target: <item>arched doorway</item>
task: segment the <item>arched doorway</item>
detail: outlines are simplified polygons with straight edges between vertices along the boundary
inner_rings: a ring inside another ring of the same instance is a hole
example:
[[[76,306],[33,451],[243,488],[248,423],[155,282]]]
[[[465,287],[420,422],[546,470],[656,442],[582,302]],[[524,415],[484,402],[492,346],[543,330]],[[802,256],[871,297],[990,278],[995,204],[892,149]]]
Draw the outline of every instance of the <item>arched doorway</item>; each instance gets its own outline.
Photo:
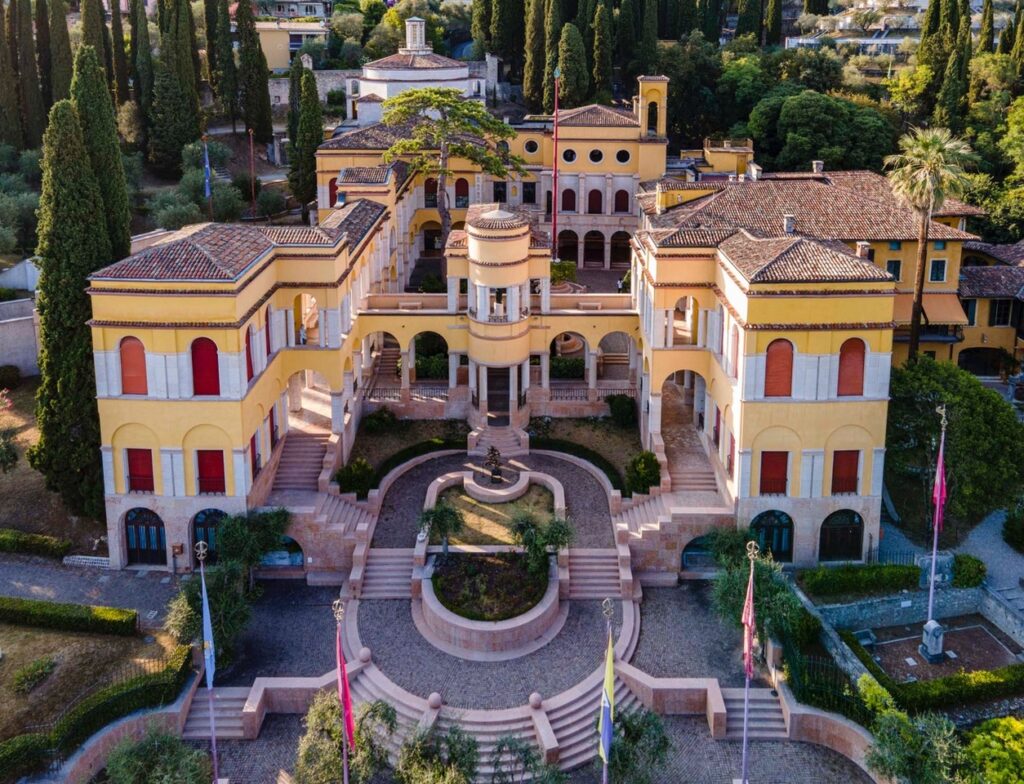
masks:
[[[863,556],[863,538],[864,524],[861,515],[849,509],[835,511],[826,517],[821,526],[819,541],[819,561],[836,561],[861,560]]]
[[[789,515],[778,510],[768,510],[757,515],[750,523],[750,529],[762,552],[770,552],[775,560],[781,562],[791,562],[793,555],[793,539],[794,527],[792,519]]]
[[[558,258],[563,261],[571,261],[578,264],[578,236],[574,231],[568,230],[562,230],[558,236]]]
[[[166,565],[167,561],[165,528],[162,519],[152,510],[145,508],[132,508],[125,516],[125,525],[126,545],[128,564]]]
[[[647,135],[656,135],[658,126],[658,104],[652,100],[648,105],[647,118]]]
[[[464,178],[458,178],[455,183],[455,208],[467,208],[469,205],[469,182]]]
[[[610,241],[610,266],[614,269],[629,269],[631,264],[630,234],[626,232],[620,231],[613,234]]]
[[[586,233],[584,237],[584,256],[583,261],[584,267],[604,267],[604,235],[599,231],[594,230]]]
[[[304,556],[302,548],[295,540],[288,536],[282,536],[280,547],[265,554],[261,562],[261,566],[271,568],[304,568]]]
[[[441,224],[435,221],[429,221],[422,226],[423,246],[422,255],[426,257],[437,257],[441,255],[443,251],[441,244]]]
[[[319,345],[319,310],[316,296],[300,292],[293,300],[293,314],[294,344],[298,346],[311,345]]]
[[[219,537],[217,533],[218,526],[227,515],[221,509],[203,509],[193,517],[192,524],[193,558],[195,556],[194,545],[201,541],[208,545],[208,553],[205,565],[211,565],[217,562],[218,543]]]
[[[424,183],[424,206],[428,208],[436,208],[438,205],[438,184],[436,178],[427,178]]]
[[[976,347],[962,350],[958,356],[957,362],[959,367],[977,376],[988,377],[995,377],[1001,374],[1003,367],[1003,353],[999,348]]]
[[[423,332],[415,336],[412,343],[414,356],[414,367],[410,369],[413,380],[429,380],[448,379],[448,344],[442,336],[434,332]]]

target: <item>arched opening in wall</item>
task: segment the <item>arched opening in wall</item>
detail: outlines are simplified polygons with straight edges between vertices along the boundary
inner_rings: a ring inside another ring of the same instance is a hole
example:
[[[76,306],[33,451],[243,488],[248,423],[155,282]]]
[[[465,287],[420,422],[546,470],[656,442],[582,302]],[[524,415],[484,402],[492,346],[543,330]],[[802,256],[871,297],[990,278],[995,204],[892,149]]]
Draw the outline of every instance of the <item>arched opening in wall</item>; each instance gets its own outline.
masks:
[[[288,536],[282,536],[280,546],[266,553],[261,560],[261,567],[270,569],[303,568],[305,561],[302,548],[297,541]]]
[[[307,293],[300,293],[293,298],[292,317],[294,336],[294,344],[298,346],[310,345],[315,346],[319,345],[319,309],[316,297]]]
[[[122,339],[119,346],[122,394],[146,395],[148,391],[145,350],[144,346],[138,338],[130,336]]]
[[[424,182],[424,206],[427,208],[436,208],[438,205],[438,184],[435,178],[429,177]]]
[[[560,212],[567,213],[576,213],[576,202],[577,198],[575,189],[569,188],[562,190],[560,206]]]
[[[579,390],[580,382],[585,382],[588,347],[587,341],[581,334],[574,332],[561,332],[549,343],[550,363],[550,387],[552,400],[569,399],[573,389]]]
[[[455,183],[455,207],[461,209],[469,207],[469,184],[466,179],[459,177]]]
[[[769,551],[777,562],[791,562],[793,557],[793,546],[794,526],[792,518],[787,514],[778,510],[770,510],[759,513],[750,523],[750,529],[762,553]]]
[[[863,544],[864,524],[862,516],[853,510],[845,509],[831,513],[822,523],[819,540],[819,561],[836,561],[861,560],[863,556]]]
[[[439,381],[448,379],[448,345],[446,340],[439,334],[435,332],[423,332],[416,335],[412,342],[414,358],[414,367],[410,368],[411,381],[426,382],[436,386]]]
[[[599,231],[594,230],[586,233],[584,237],[584,250],[583,267],[600,268],[604,266],[604,252],[605,244],[604,235]]]
[[[610,264],[611,268],[625,270],[630,268],[631,264],[631,257],[630,236],[628,232],[618,231],[613,234],[610,241]]]
[[[681,569],[685,571],[713,571],[717,569],[718,565],[715,560],[710,545],[710,536],[704,535],[693,539],[684,547],[681,557]]]
[[[838,396],[860,396],[864,394],[865,357],[865,345],[863,340],[856,338],[850,338],[842,344],[839,354],[838,381]]]
[[[588,214],[603,214],[603,192],[598,189],[592,189],[588,192],[587,203],[587,210]]]
[[[792,343],[784,339],[776,339],[769,344],[766,351],[764,397],[792,397],[793,358],[794,352]]]
[[[133,508],[126,513],[124,522],[127,557],[128,564],[166,565],[167,561],[165,524],[156,512],[146,508]]]
[[[286,400],[287,430],[314,434],[322,436],[331,432],[332,414],[331,388],[327,380],[319,372],[311,370],[301,370],[294,373],[288,378]],[[269,416],[272,431],[275,425],[280,433],[282,429],[277,412],[271,407]]]
[[[434,221],[428,221],[422,225],[422,256],[430,258],[435,258],[440,257],[443,253],[443,248],[441,244],[441,223]]]
[[[219,357],[217,345],[210,338],[198,338],[191,343],[191,350],[193,394],[197,396],[204,395],[215,396],[220,394],[220,382]]]
[[[630,213],[630,203],[629,192],[624,189],[620,189],[615,192],[614,199],[614,213]]]
[[[458,220],[460,221],[453,221],[452,226],[452,231],[459,230],[464,230],[466,226],[465,221]]]
[[[647,135],[657,135],[658,123],[658,104],[653,100],[648,103],[647,120]]]
[[[673,346],[692,345],[695,341],[695,337],[697,325],[696,321],[698,309],[696,300],[690,296],[682,296],[676,302],[671,314],[672,321],[671,340],[666,340],[666,346]]]
[[[404,361],[402,343],[390,332],[377,332],[367,336],[366,343],[369,347],[372,366],[372,374],[366,396],[373,400],[387,404],[399,401],[401,397],[402,366]]]
[[[562,230],[558,236],[558,258],[563,261],[571,261],[578,264],[578,235],[573,230]]]
[[[997,348],[977,347],[962,350],[958,355],[957,362],[959,367],[977,376],[986,377],[999,377],[1003,369],[1003,351]]]
[[[202,510],[192,518],[192,554],[195,559],[195,544],[201,541],[207,543],[208,549],[205,564],[209,566],[217,563],[218,543],[218,527],[222,520],[228,515],[220,509],[211,508]],[[198,562],[194,562],[194,567],[198,569]]]
[[[338,189],[337,184],[337,178],[335,177],[330,179],[328,183],[329,193],[328,205],[332,207],[336,206]]]
[[[637,356],[635,341],[625,332],[619,331],[610,333],[602,337],[598,344],[598,356],[597,379],[612,382],[617,382],[613,386],[620,389],[611,389],[600,394],[612,394],[616,392],[630,392],[631,396],[636,394],[631,390],[630,355]]]
[[[668,375],[660,386],[661,412],[659,430],[664,443],[669,472],[674,488],[686,488],[706,495],[695,499],[695,503],[714,505],[717,500],[717,486],[714,469],[707,450],[722,449],[720,443],[723,439],[728,447],[730,438],[720,439],[726,429],[705,379],[696,371],[680,370]],[[722,458],[723,463],[729,460],[727,456]],[[652,391],[659,389],[652,384]]]

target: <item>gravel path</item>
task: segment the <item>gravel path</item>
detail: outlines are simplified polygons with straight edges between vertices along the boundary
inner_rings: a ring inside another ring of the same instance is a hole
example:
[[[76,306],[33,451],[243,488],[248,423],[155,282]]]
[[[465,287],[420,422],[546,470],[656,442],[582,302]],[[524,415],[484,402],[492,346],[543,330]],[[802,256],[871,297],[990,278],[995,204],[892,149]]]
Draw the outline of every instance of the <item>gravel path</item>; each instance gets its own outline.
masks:
[[[372,546],[385,548],[413,547],[427,488],[434,479],[448,472],[481,469],[480,458],[455,455],[430,460],[411,469],[397,479],[385,495],[373,536]],[[516,468],[546,472],[557,478],[563,485],[566,496],[567,513],[576,531],[573,547],[587,548],[614,547],[614,537],[606,494],[597,480],[588,472],[567,461],[540,455],[532,454],[509,459]]]
[[[533,691],[537,691],[544,697],[551,697],[577,683],[600,666],[605,638],[605,625],[599,601],[571,601],[569,615],[560,634],[538,651],[518,659],[501,662],[471,662],[442,653],[423,639],[413,623],[409,601],[398,600],[365,600],[360,603],[358,622],[362,643],[371,649],[374,661],[391,680],[412,693],[425,698],[433,691],[439,691],[446,703],[455,707],[499,709],[524,705]],[[616,617],[616,634],[619,621]]]
[[[994,589],[1016,587],[1024,576],[1024,554],[1019,553],[1009,546],[1002,538],[1002,528],[1005,517],[1005,511],[997,511],[988,516],[972,530],[960,546],[956,548],[955,552],[970,554],[980,558],[986,563],[988,570],[988,583]]]
[[[290,773],[294,766],[298,742],[304,731],[303,716],[283,714],[268,714],[264,720],[258,740],[254,741],[238,740],[218,740],[219,768],[218,772],[222,779],[249,784],[276,784],[280,769]],[[209,751],[209,742],[191,741],[190,745]]]

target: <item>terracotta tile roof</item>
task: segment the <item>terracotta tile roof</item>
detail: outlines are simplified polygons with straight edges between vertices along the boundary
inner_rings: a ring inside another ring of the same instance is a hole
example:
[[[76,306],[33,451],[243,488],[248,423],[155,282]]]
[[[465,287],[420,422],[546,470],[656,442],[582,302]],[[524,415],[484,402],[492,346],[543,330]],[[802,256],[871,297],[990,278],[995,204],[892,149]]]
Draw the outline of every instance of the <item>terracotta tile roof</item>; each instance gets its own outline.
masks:
[[[346,235],[350,246],[358,245],[382,215],[386,212],[386,208],[383,204],[367,199],[359,199],[348,203],[341,208],[336,210],[320,223],[320,228],[338,237]]]
[[[342,132],[320,145],[319,150],[350,149],[387,150],[396,140],[409,136],[409,126],[388,126],[381,123],[376,123],[371,125]]]
[[[717,247],[723,241],[735,233],[735,228],[716,228],[712,229],[702,228],[695,229],[686,228],[677,230],[671,229],[662,229],[648,232],[658,247],[675,247],[712,248]]]
[[[826,171],[819,175],[838,187],[844,188],[868,197],[887,202],[894,199],[887,178],[880,174],[864,170],[854,170],[852,171]],[[980,208],[952,198],[947,198],[942,207],[934,215],[938,217],[985,216],[985,211]]]
[[[384,99],[376,94],[371,94],[362,96],[356,99],[356,103],[383,103]]]
[[[1024,293],[1024,267],[1016,266],[993,265],[980,267],[966,267],[961,269],[958,294],[966,298],[1018,298]]]
[[[559,126],[571,127],[582,126],[598,126],[638,127],[639,123],[633,114],[628,111],[595,104],[591,104],[573,109],[561,111],[559,117]]]
[[[466,67],[466,63],[433,53],[397,53],[365,64],[363,68],[384,69],[433,69]]]
[[[648,180],[640,182],[640,190],[649,193],[655,193],[659,183],[663,191],[681,191],[686,190],[709,191],[718,191],[727,187],[728,181],[719,179],[690,181],[680,178],[667,176],[657,180]]]
[[[511,229],[531,225],[530,215],[516,211],[496,202],[471,205],[467,210],[466,219],[466,225],[484,229]]]
[[[727,257],[748,281],[755,283],[840,282],[855,281],[892,281],[891,276],[868,260],[858,257],[837,243],[828,243],[797,236],[787,236],[771,238],[756,238],[740,230],[718,245],[721,253]]]
[[[379,166],[367,167],[348,167],[341,169],[337,178],[337,184],[381,184],[385,183],[389,180],[391,173],[391,167],[384,165]]]
[[[976,240],[964,242],[964,252],[972,251],[983,253],[1007,264],[1014,265],[1024,264],[1024,240],[1011,244],[991,244]]]

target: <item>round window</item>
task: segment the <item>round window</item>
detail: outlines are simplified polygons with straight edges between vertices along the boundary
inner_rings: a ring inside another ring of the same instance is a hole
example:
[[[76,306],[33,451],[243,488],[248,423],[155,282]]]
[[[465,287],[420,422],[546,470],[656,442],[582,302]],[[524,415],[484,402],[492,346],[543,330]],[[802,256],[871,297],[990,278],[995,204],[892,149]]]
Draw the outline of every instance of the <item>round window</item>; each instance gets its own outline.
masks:
[[[575,161],[577,156],[575,150],[571,149],[565,149],[562,154],[563,160],[567,163],[571,163]]]
[[[594,163],[600,163],[603,159],[603,152],[598,149],[594,149],[590,151],[589,156],[590,161]]]
[[[534,140],[529,140],[525,142],[524,147],[525,152],[529,154],[533,154],[537,152],[539,148],[538,143]]]
[[[620,149],[616,154],[616,160],[620,163],[624,164],[630,161],[630,155],[629,151],[624,149]]]

